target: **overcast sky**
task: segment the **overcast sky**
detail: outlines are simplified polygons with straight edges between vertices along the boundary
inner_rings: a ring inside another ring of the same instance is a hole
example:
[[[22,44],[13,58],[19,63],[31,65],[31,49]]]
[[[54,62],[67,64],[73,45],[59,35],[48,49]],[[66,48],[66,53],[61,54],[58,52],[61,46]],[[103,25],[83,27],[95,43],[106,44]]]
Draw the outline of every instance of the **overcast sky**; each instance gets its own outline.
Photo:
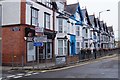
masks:
[[[120,0],[67,0],[67,4],[70,4],[75,3],[79,1],[80,2],[80,6],[81,8],[85,8],[86,6],[89,15],[94,14],[95,14],[95,17],[98,17],[99,16],[99,12],[101,11],[104,11],[104,12],[101,13],[100,15],[100,19],[107,23],[108,26],[112,26],[113,24],[113,27],[115,35],[116,41],[118,37],[118,3]],[[105,10],[109,9],[111,10],[107,12],[107,10],[106,12]]]

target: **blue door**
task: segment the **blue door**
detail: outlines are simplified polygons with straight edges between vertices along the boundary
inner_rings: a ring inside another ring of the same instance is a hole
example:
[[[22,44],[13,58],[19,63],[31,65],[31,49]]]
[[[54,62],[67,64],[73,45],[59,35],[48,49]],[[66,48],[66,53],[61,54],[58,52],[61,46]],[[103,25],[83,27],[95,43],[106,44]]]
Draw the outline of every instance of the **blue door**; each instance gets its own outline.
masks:
[[[76,36],[75,35],[71,35],[70,37],[71,47],[71,55],[75,55],[76,53],[76,46],[75,48],[76,44]]]

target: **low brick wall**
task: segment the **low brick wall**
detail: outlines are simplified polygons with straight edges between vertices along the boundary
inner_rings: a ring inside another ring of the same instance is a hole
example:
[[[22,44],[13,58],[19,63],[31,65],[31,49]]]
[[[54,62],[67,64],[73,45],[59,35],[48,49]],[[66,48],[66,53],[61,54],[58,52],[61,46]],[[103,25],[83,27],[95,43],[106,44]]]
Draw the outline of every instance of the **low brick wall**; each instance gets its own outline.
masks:
[[[79,60],[79,56],[77,55],[73,55],[75,56],[67,56],[67,64],[74,63],[78,62]]]

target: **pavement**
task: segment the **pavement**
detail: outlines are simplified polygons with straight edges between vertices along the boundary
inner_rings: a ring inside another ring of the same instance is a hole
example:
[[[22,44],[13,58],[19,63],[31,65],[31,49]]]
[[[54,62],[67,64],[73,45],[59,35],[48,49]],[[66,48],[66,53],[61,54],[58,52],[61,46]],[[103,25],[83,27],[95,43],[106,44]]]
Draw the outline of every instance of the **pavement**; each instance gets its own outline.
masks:
[[[54,62],[48,63],[41,63],[38,65],[36,65],[32,66],[34,65],[30,66],[18,67],[4,66],[2,66],[2,70],[36,70],[34,69],[39,70],[37,69],[42,70],[46,69],[44,70],[48,69],[52,69],[53,67],[53,69],[58,67],[58,68],[67,66],[71,66],[81,63],[90,62],[88,61],[93,61],[97,60],[104,59],[117,56],[119,54],[112,54],[114,55],[110,55],[102,57],[95,59],[90,59],[92,60],[87,59],[79,61],[79,62],[65,65],[61,66],[56,66]]]
[[[47,63],[41,64],[40,63],[39,68],[38,70],[38,65],[35,65],[33,70],[33,66],[26,66],[22,68],[23,67],[19,67],[15,68],[15,66],[12,70],[12,67],[4,66],[2,68],[3,74],[2,75],[4,80],[6,80],[12,77],[16,78],[20,78],[24,75],[25,76],[35,75],[40,73],[38,72],[43,72],[44,73],[45,72],[59,70],[57,71],[62,70],[73,68],[79,66],[85,65],[90,63],[99,61],[104,59],[111,58],[117,56],[117,54],[113,54],[115,55],[105,56],[100,58],[94,59],[93,59],[89,61],[88,60],[82,61],[78,63],[66,65],[67,66],[61,67],[55,66],[55,63]]]

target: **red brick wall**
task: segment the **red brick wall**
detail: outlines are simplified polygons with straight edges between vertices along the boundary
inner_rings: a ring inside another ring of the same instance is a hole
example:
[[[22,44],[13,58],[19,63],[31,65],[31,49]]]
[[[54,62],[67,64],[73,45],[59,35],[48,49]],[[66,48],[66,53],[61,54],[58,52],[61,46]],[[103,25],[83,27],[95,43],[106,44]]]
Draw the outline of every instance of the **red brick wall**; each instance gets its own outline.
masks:
[[[26,0],[21,0],[21,14],[20,21],[21,19],[21,24],[26,24]]]
[[[19,26],[21,25],[16,26],[12,25],[10,26],[10,25],[2,28],[3,33],[2,34],[2,40],[3,38],[2,43],[2,60],[3,64],[11,64],[12,60],[12,58],[14,58],[14,62],[18,62],[20,63],[22,62],[21,58],[22,60],[22,55],[24,55],[24,61],[26,64],[26,43],[24,39],[25,30],[24,32],[24,30],[26,26]],[[20,21],[21,21],[20,24],[24,24],[26,23],[25,19],[26,21],[26,0],[21,0],[21,12],[20,16],[21,14]],[[20,29],[20,31],[14,31],[10,30],[14,27],[19,27]]]
[[[22,57],[21,57],[24,52],[24,56],[26,59],[26,44],[25,46],[26,43],[24,39],[24,33],[25,35],[24,30],[25,26],[10,26],[8,27],[3,27],[2,30],[3,31],[2,34],[2,60],[3,64],[7,64],[5,63],[10,64],[12,62],[12,58],[14,54],[14,62],[18,62],[21,63],[22,61],[21,62]],[[14,27],[19,27],[20,29],[20,31],[14,31],[10,30]],[[23,59],[26,60],[24,62],[27,60]]]
[[[76,56],[67,56],[67,64],[71,63],[75,63],[80,60],[79,59],[78,55],[74,55]]]

